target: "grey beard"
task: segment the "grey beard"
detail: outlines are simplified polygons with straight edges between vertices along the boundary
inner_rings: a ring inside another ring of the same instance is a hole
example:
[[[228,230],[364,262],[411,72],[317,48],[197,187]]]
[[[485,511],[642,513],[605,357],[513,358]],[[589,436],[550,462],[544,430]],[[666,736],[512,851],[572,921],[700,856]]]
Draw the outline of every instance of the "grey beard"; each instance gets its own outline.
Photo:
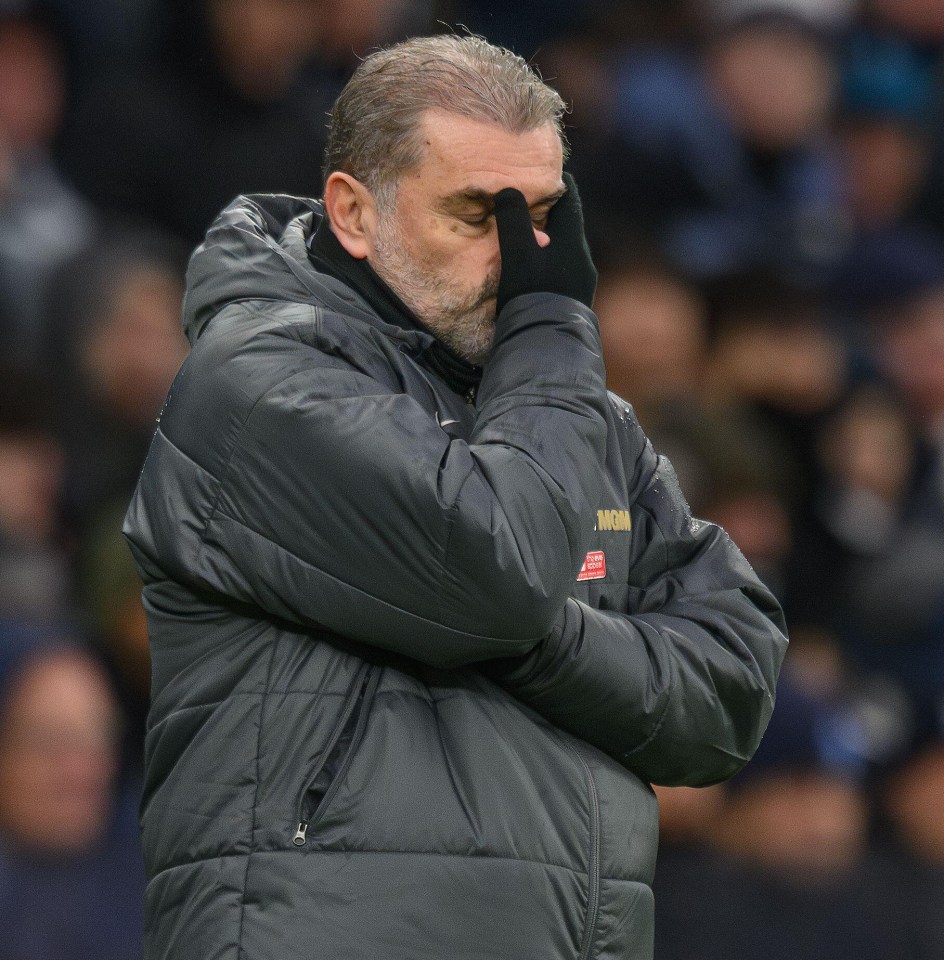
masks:
[[[418,266],[404,253],[405,247],[395,225],[389,219],[379,227],[374,255],[371,264],[376,272],[409,308],[429,331],[455,354],[476,366],[484,363],[491,351],[495,333],[495,311],[494,304],[499,282],[498,276],[490,277],[476,294],[457,295],[442,278],[432,276]]]

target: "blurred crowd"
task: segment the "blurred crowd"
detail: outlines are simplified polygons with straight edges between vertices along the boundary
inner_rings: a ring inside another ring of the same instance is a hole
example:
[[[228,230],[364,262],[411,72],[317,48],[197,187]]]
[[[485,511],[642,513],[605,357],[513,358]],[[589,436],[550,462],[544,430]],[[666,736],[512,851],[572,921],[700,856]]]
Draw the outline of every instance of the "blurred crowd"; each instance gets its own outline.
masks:
[[[569,101],[570,166],[581,187],[600,283],[597,300],[611,388],[632,402],[656,447],[672,459],[695,513],[723,525],[784,604],[793,637],[773,721],[756,759],[729,784],[700,790],[659,789],[663,847],[657,875],[657,960],[941,960],[944,956],[944,0],[0,0],[0,960],[128,960],[140,954],[142,873],[135,824],[149,686],[147,637],[136,572],[120,535],[120,522],[168,387],[187,350],[178,319],[186,259],[218,211],[240,192],[320,193],[326,113],[360,55],[411,34],[468,28],[529,58]]]

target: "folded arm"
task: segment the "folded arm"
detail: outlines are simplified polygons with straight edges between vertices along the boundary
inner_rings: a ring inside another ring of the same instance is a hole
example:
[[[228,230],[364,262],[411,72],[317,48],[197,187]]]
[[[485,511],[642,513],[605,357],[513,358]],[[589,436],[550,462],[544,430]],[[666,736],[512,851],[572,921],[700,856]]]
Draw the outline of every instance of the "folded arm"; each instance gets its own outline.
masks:
[[[722,529],[692,517],[670,465],[645,442],[631,469],[637,489],[632,505],[633,535],[637,543],[630,572],[630,598],[627,611],[599,610],[570,598],[548,637],[526,655],[486,665],[485,671],[523,702],[562,729],[594,745],[648,781],[663,784],[705,785],[733,775],[752,756],[772,712],[776,680],[787,643],[784,622],[778,604]]]
[[[606,396],[596,320],[587,308],[562,295],[520,295],[503,309],[501,329],[479,390],[476,425],[468,442],[451,438],[417,399],[399,390],[382,353],[368,343],[353,354],[340,317],[338,339],[314,349],[280,333],[285,324],[230,347],[226,331],[243,329],[244,313],[203,336],[171,394],[128,516],[127,532],[142,568],[151,579],[163,575],[313,630],[327,630],[437,666],[453,666],[527,650],[552,628],[586,548],[605,445]],[[235,311],[272,309],[262,304],[233,306]]]

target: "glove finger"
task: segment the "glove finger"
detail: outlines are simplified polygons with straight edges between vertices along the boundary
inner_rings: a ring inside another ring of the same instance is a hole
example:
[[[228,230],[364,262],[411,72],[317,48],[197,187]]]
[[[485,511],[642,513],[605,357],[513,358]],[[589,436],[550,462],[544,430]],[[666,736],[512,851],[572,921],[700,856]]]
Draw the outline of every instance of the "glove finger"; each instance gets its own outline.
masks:
[[[534,233],[530,212],[526,199],[520,191],[514,188],[505,188],[496,194],[494,200],[494,210],[498,232],[500,250],[503,260],[508,256],[515,256],[538,248]]]
[[[567,191],[554,206],[549,213],[545,230],[552,238],[556,236],[562,239],[573,239],[582,238],[584,234],[584,224],[582,208],[578,189],[575,180],[569,172],[564,172],[563,178]]]

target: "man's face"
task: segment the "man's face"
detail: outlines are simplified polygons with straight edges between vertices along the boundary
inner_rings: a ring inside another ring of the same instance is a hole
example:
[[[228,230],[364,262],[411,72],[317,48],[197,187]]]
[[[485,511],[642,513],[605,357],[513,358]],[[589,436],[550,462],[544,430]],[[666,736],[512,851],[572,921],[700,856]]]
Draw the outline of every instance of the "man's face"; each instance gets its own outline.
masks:
[[[379,209],[376,233],[368,259],[374,269],[416,315],[446,346],[475,364],[486,360],[494,340],[496,301],[501,263],[493,206],[494,195],[508,186],[520,190],[529,204],[539,244],[546,245],[549,239],[541,232],[551,208],[563,193],[561,141],[552,123],[523,134],[510,133],[499,126],[436,110],[426,112],[420,130],[427,150],[419,165],[400,176],[391,210]]]

